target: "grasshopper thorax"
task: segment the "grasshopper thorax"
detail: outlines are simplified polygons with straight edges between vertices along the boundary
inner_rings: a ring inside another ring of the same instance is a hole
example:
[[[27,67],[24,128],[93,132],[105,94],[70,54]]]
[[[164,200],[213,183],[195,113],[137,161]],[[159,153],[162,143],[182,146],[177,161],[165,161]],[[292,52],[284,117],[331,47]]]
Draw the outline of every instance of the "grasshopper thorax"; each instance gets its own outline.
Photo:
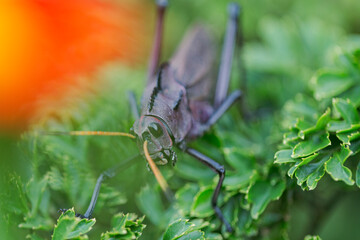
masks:
[[[144,141],[148,141],[148,150],[151,158],[155,160],[158,165],[164,165],[171,161],[174,166],[177,158],[176,153],[172,150],[173,142],[172,138],[172,134],[166,124],[166,123],[157,117],[153,116],[145,115],[136,120],[131,130],[136,137],[138,145],[140,150],[143,149],[143,145]]]

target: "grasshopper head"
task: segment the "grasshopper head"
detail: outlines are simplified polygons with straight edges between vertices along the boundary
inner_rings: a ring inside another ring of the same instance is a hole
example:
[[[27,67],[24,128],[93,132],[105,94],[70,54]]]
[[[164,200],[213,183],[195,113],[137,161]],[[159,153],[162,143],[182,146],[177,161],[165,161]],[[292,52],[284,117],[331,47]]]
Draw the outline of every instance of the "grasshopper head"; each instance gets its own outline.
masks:
[[[144,141],[147,140],[148,142],[148,150],[151,158],[155,160],[157,164],[164,165],[171,161],[174,166],[177,158],[176,153],[172,150],[173,142],[169,132],[168,128],[165,123],[164,123],[156,117],[152,116],[143,116],[135,122],[132,129],[131,129],[137,138],[139,149],[142,149]]]

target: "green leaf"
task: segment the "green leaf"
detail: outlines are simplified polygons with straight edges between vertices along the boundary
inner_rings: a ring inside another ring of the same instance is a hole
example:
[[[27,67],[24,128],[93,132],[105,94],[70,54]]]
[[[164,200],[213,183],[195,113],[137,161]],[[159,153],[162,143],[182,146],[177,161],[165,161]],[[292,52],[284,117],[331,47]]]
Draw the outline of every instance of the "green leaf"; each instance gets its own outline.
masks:
[[[40,237],[36,234],[28,234],[26,237],[26,239],[37,240],[45,240],[45,239]]]
[[[112,223],[113,229],[112,231],[115,232],[122,234],[126,234],[127,231],[126,231],[125,227],[128,216],[128,214],[124,215],[123,213],[118,213],[120,214],[116,214],[112,219]]]
[[[145,185],[147,186],[143,187],[137,196],[137,204],[142,211],[148,218],[152,223],[156,225],[160,225],[164,226],[168,220],[164,218],[165,214],[165,211],[164,206],[161,200],[159,191],[158,190],[150,189],[149,185]]]
[[[319,180],[323,177],[325,173],[325,169],[324,164],[330,159],[331,155],[329,154],[318,154],[320,155],[315,155],[315,159],[312,159],[311,162],[299,167],[295,174],[295,175],[297,179],[297,184],[305,189],[311,190],[315,189]],[[303,184],[306,180],[306,185],[304,186]]]
[[[68,234],[68,238],[75,238],[79,237],[84,234],[85,234],[91,230],[93,225],[95,224],[95,219],[81,219],[77,224],[76,226],[71,233]]]
[[[223,240],[223,238],[221,234],[217,233],[206,233],[205,235],[205,239],[208,240]]]
[[[352,151],[354,155],[359,153],[360,151],[360,139],[357,139],[353,141],[352,140],[351,145],[349,145],[350,150]]]
[[[321,240],[321,239],[318,235],[314,236],[308,235],[306,236],[305,236],[304,240]]]
[[[360,105],[360,85],[355,85],[345,92],[338,97],[340,97],[345,99],[349,99],[354,105],[357,109]]]
[[[224,150],[225,160],[235,169],[236,169],[239,174],[244,173],[252,172],[255,168],[255,161],[254,157],[238,150],[238,148],[227,148]]]
[[[63,211],[58,220],[62,220],[62,218],[66,217],[75,218],[75,214],[76,216],[74,209],[75,208],[70,208],[72,209],[67,209],[64,213]]]
[[[239,173],[235,171],[227,171],[226,174],[223,185],[225,186],[226,190],[239,190],[240,192],[245,191],[247,191],[247,188],[249,184],[252,180],[255,175],[256,175],[256,171],[255,170],[251,171],[253,172]]]
[[[352,74],[355,77],[359,77],[360,73],[359,57],[358,54],[359,49],[355,49],[350,52],[341,52],[341,54],[338,58],[340,65],[348,70],[348,72]]]
[[[325,169],[328,174],[330,174],[335,181],[339,181],[339,180],[343,181],[347,184],[349,185],[353,185],[355,183],[354,182],[351,177],[352,175],[351,170],[346,167],[343,165],[346,160],[352,153],[352,152],[349,148],[344,145],[343,145],[340,152],[336,152],[325,165]]]
[[[328,124],[327,126],[327,130],[331,132],[336,132],[344,130],[348,130],[351,129],[351,124],[349,124],[349,123],[345,121],[331,120]]]
[[[316,84],[315,89],[315,98],[319,100],[327,98],[331,98],[338,95],[348,89],[353,85],[354,81],[354,80],[347,72],[343,71],[323,70],[319,70],[313,78],[314,79]]]
[[[212,171],[208,168],[203,168],[203,165],[199,162],[194,162],[194,161],[190,156],[183,154],[181,154],[177,157],[182,159],[176,165],[175,171],[181,176],[186,179],[196,181],[211,181],[214,175]]]
[[[5,188],[3,188],[1,193],[0,196],[0,210],[5,209],[6,209],[6,211],[18,214],[28,214],[30,210],[29,209],[28,202],[25,191],[24,186],[20,177],[16,174],[9,174],[8,179],[8,181]]]
[[[284,134],[283,139],[283,143],[286,145],[292,146],[295,145],[301,140],[299,134],[298,135],[299,131],[300,130],[295,129],[291,129],[291,131]]]
[[[333,99],[333,104],[334,108],[338,111],[343,119],[347,122],[351,124],[360,122],[359,121],[359,115],[356,109],[349,100],[345,100],[338,98],[337,99]]]
[[[285,189],[285,182],[281,181],[276,184],[271,184],[270,182],[263,180],[258,180],[254,185],[250,187],[249,192],[247,196],[249,202],[253,204],[251,210],[251,216],[256,220],[259,216],[265,209],[270,202],[270,201],[279,199]]]
[[[318,113],[316,102],[312,99],[308,98],[302,94],[297,94],[294,100],[291,100],[287,101],[284,107],[285,112],[287,118],[288,117],[293,118],[293,120],[300,118],[305,119],[311,122],[315,120]]]
[[[118,206],[126,203],[127,201],[127,199],[124,193],[120,192],[117,188],[111,187],[104,184],[101,187],[101,192],[99,195],[98,199],[97,206],[101,206],[98,208],[100,208],[104,205],[108,208],[112,207],[117,208],[118,208]]]
[[[240,233],[246,233],[251,225],[252,219],[250,212],[250,211],[247,210],[243,208],[238,208],[237,219],[238,219],[236,223],[237,229],[238,229]],[[244,199],[243,197],[244,201],[247,201]]]
[[[358,130],[356,131],[342,131],[336,134],[336,135],[340,141],[341,140],[344,144],[350,145],[350,143],[351,141],[356,139],[360,137],[360,131]]]
[[[176,239],[181,240],[195,240],[193,239],[200,240],[205,240],[204,233],[205,232],[199,231],[192,231],[194,232],[186,233],[188,234],[182,236]]]
[[[301,139],[303,139],[305,135],[304,132],[311,131],[314,127],[314,123],[306,120],[302,118],[298,118],[296,124],[293,126],[300,130],[298,134]]]
[[[299,143],[294,147],[292,155],[292,158],[295,158],[304,157],[314,153],[332,144],[329,138],[329,133],[327,132],[319,132],[311,135],[303,141]]]
[[[31,209],[31,215],[34,215],[38,209],[47,186],[48,182],[48,176],[46,175],[41,179],[37,179],[33,178],[28,182],[27,187],[27,196],[29,197],[31,204],[32,208]]]
[[[182,214],[182,215],[186,215],[190,213],[193,203],[195,196],[198,193],[199,189],[199,188],[197,184],[186,184],[186,185],[177,191],[175,195],[176,203],[176,205],[178,209]]]
[[[125,214],[121,213],[117,213],[119,214],[114,215],[111,222],[112,224],[112,230],[105,233],[102,233],[101,238],[103,240],[112,240],[119,239],[117,240],[124,239],[122,240],[138,239],[142,234],[143,229],[147,226],[143,224],[144,217],[139,218],[138,219],[136,214],[129,213]]]
[[[331,120],[331,112],[330,108],[327,108],[327,109],[320,117],[316,122],[316,124],[308,122],[298,119],[297,123],[295,124],[295,128],[296,127],[300,130],[298,134],[301,139],[304,139],[307,135],[319,130],[325,129],[325,128],[330,120]]]
[[[353,132],[360,129],[360,124],[349,124],[347,129],[341,129],[337,130],[337,133],[342,133],[346,132],[344,133],[349,132]]]
[[[82,219],[78,217],[75,217],[75,214],[74,209],[69,209],[64,213],[60,216],[54,229],[52,240],[58,240],[67,239],[78,238],[85,237],[84,233],[85,234],[91,230],[93,225],[95,224],[95,219]]]
[[[201,189],[197,194],[194,199],[193,206],[192,204],[191,211],[191,215],[193,216],[202,218],[210,216],[214,214],[214,210],[211,206],[211,201],[212,195],[214,190],[212,186],[208,186],[208,187]]]
[[[178,238],[188,231],[191,231],[192,227],[196,226],[195,225],[188,222],[188,220],[183,220],[181,219],[177,221],[169,225],[169,226],[166,230],[163,239],[174,239]]]
[[[60,240],[67,239],[69,234],[71,233],[75,226],[76,226],[77,222],[76,220],[68,217],[65,217],[61,219],[55,227],[54,230],[52,237],[52,240]]]
[[[43,217],[40,215],[36,215],[38,216],[25,216],[24,218],[24,222],[19,224],[19,228],[25,228],[35,230],[48,230],[52,229],[53,225],[53,220],[47,217]]]
[[[301,159],[301,162],[300,160],[296,161],[296,162],[288,171],[288,176],[293,177],[293,176],[299,167],[300,167],[307,164],[313,160],[317,157],[318,153],[316,153],[314,154],[309,156]]]
[[[172,240],[179,239],[183,240],[198,239],[206,239],[204,238],[204,234],[202,231],[196,230],[195,226],[197,226],[195,224],[191,223],[187,220],[180,219],[176,221],[169,225],[164,234],[163,239],[164,240]]]
[[[316,123],[315,129],[318,130],[324,129],[327,125],[328,123],[331,119],[331,109],[329,108],[327,108],[325,112],[320,116]]]
[[[283,163],[291,163],[296,161],[291,157],[292,153],[292,149],[287,149],[285,150],[281,150],[275,153],[275,159],[274,163],[282,164]]]
[[[61,190],[64,186],[63,178],[58,168],[54,167],[51,167],[51,169],[48,173],[49,180],[48,182],[50,187],[55,190]]]

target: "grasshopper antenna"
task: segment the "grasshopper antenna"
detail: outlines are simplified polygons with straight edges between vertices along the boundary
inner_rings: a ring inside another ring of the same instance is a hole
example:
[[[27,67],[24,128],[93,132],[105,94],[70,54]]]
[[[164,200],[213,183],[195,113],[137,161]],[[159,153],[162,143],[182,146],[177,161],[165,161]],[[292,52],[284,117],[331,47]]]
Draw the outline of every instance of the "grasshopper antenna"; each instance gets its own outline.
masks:
[[[165,179],[151,157],[148,151],[147,144],[149,142],[145,141],[143,147],[144,153],[150,167],[155,176],[162,190],[169,201],[170,201],[173,199],[173,195]]]
[[[67,132],[55,131],[40,131],[39,133],[42,135],[64,135],[83,136],[123,136],[128,137],[133,139],[137,138],[135,136],[129,133],[121,132],[115,132],[97,131],[71,131]]]

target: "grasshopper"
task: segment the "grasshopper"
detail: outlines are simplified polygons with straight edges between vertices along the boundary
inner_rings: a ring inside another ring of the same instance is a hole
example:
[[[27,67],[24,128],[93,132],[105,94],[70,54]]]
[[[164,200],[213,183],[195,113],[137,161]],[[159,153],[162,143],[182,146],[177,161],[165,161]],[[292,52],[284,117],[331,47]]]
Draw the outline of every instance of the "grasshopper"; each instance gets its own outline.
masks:
[[[217,204],[218,197],[225,177],[225,168],[214,160],[194,149],[187,146],[187,143],[203,135],[229,108],[241,96],[241,92],[237,90],[228,95],[228,90],[233,56],[238,30],[239,6],[234,3],[229,4],[229,18],[221,58],[217,80],[212,74],[215,57],[215,48],[211,36],[203,26],[197,25],[188,32],[175,54],[168,62],[159,65],[161,50],[165,10],[168,2],[164,0],[157,0],[157,17],[153,49],[149,63],[146,87],[143,93],[141,115],[138,111],[134,95],[130,93],[130,105],[136,120],[129,134],[118,132],[94,132],[74,131],[67,134],[74,135],[99,135],[126,136],[136,139],[140,152],[144,154],[160,185],[167,197],[171,199],[171,194],[168,186],[153,161],[162,165],[170,162],[175,165],[177,157],[172,147],[176,147],[209,167],[219,175],[219,179],[211,200],[211,204],[217,216],[225,225],[227,231],[231,232],[232,228]],[[102,181],[114,175],[115,167],[101,174],[98,180],[89,206],[85,214],[79,216],[89,218],[93,212]],[[128,165],[136,156],[124,162]],[[121,164],[116,169],[125,165]]]

